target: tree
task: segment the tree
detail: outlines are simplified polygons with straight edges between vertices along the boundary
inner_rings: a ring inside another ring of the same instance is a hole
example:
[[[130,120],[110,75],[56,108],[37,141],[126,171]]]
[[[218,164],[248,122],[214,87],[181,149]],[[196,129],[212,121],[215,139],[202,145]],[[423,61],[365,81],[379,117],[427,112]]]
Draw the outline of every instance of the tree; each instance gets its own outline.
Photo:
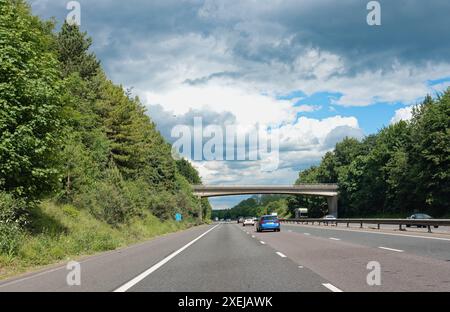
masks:
[[[412,130],[412,143],[410,152],[412,169],[416,183],[415,193],[423,194],[422,208],[428,209],[432,213],[436,215],[441,215],[450,212],[450,204],[448,199],[450,192],[450,88],[435,100],[428,96],[420,107],[413,111]]]
[[[176,160],[176,162],[177,168],[179,173],[183,175],[191,184],[201,184],[201,180],[199,175],[197,171],[191,164],[187,159],[182,158],[178,160]]]
[[[92,43],[92,39],[85,33],[80,32],[79,26],[75,25],[70,25],[65,21],[57,37],[57,47],[59,59],[61,66],[61,72],[64,78],[77,71],[83,79],[88,79],[96,75],[100,67],[100,62],[98,61],[93,53],[89,53],[88,51]]]
[[[36,17],[31,16],[28,6],[21,1],[0,0],[0,181],[0,189],[22,197],[28,200],[40,199],[55,188],[58,182],[58,168],[60,140],[60,131],[62,127],[60,88],[60,84],[57,59],[50,48],[53,39],[49,24],[43,23]]]

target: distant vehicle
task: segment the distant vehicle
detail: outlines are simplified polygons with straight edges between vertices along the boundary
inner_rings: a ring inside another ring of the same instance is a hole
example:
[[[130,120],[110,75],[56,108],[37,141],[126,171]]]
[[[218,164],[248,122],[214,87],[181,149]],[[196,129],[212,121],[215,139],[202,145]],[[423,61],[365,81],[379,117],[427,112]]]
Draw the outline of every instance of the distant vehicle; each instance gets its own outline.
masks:
[[[231,222],[231,219],[227,218],[229,219],[226,219],[226,222]]]
[[[272,215],[265,215],[260,218],[256,226],[257,232],[261,232],[267,230],[271,230],[277,232],[281,231],[280,230],[280,223],[277,217]]]
[[[223,217],[221,220],[220,218],[220,222],[223,222],[224,221]]]
[[[254,218],[248,217],[244,219],[243,224],[244,228],[247,224],[248,225],[254,226],[255,225],[255,221],[252,219]]]
[[[300,218],[307,218],[308,216],[308,209],[306,208],[298,208],[296,209],[295,210],[295,218],[299,219]]]
[[[253,217],[253,219],[255,222],[259,220],[258,219],[257,217]]]
[[[333,215],[327,215],[322,218],[325,220],[336,220],[337,218]]]
[[[270,214],[273,216],[277,216],[278,215],[277,212],[274,212]]]
[[[407,219],[416,220],[422,220],[433,219],[432,217],[427,214],[421,213],[416,213],[408,217],[407,218]],[[417,228],[426,227],[426,225],[425,225],[413,225],[415,226],[419,227]],[[406,225],[406,227],[411,227],[411,225]],[[436,226],[435,224],[434,228],[438,228],[437,224]]]
[[[239,223],[243,223],[244,222],[244,218],[243,217],[239,217],[237,221],[238,225]]]
[[[216,223],[219,219],[218,217],[215,217],[215,218]]]

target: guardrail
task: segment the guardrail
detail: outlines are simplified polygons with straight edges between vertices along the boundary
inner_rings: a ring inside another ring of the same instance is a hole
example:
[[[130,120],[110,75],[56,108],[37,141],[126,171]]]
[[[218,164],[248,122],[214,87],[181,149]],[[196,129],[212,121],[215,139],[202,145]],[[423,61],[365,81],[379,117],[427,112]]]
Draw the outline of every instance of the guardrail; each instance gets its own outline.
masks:
[[[303,223],[310,224],[318,223],[319,225],[322,223],[326,225],[333,224],[338,225],[339,223],[347,225],[348,228],[350,224],[360,224],[360,228],[363,228],[363,224],[376,224],[378,229],[380,229],[380,225],[398,225],[400,230],[405,230],[402,226],[414,226],[427,227],[430,234],[431,232],[431,227],[446,226],[450,226],[450,219],[427,219],[423,220],[411,219],[353,219],[355,218],[347,219],[342,218],[334,219],[308,218],[300,218],[298,219],[280,219],[280,222],[298,224]]]

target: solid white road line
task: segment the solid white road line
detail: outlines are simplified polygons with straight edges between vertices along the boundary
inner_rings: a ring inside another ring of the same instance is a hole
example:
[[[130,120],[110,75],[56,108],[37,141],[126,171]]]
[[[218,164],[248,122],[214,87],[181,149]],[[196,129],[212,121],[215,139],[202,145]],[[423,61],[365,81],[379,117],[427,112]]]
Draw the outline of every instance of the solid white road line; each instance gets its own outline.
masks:
[[[304,235],[308,235],[309,237],[310,233],[304,233]]]
[[[339,241],[342,239],[331,237],[328,239],[332,240]]]
[[[215,225],[215,226],[202,234],[190,242],[171,254],[139,275],[123,285],[113,291],[116,292],[125,292],[132,287],[141,281],[149,275],[161,267],[168,262],[173,258],[189,247],[197,241],[216,228],[219,225]]]
[[[329,283],[323,283],[322,285],[324,286],[333,292],[343,292],[342,290]]]
[[[276,252],[276,255],[277,253],[280,257],[284,258],[288,257],[287,256],[280,252]]]
[[[395,249],[386,247],[381,247],[382,246],[378,247],[378,248],[391,251],[400,252],[404,252],[404,250]]]
[[[260,241],[260,243],[264,245],[266,243],[264,241]]]

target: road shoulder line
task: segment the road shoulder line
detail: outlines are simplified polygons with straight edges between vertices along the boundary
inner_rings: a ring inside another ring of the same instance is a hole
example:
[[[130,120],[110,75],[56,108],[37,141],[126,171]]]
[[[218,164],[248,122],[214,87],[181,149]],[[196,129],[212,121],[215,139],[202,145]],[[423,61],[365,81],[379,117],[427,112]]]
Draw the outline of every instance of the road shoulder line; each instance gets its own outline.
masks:
[[[220,225],[216,225],[193,240],[174,252],[162,260],[145,271],[113,291],[116,292],[125,292],[129,289],[134,286],[141,281],[168,262],[173,258],[189,247],[197,241],[213,230]]]

